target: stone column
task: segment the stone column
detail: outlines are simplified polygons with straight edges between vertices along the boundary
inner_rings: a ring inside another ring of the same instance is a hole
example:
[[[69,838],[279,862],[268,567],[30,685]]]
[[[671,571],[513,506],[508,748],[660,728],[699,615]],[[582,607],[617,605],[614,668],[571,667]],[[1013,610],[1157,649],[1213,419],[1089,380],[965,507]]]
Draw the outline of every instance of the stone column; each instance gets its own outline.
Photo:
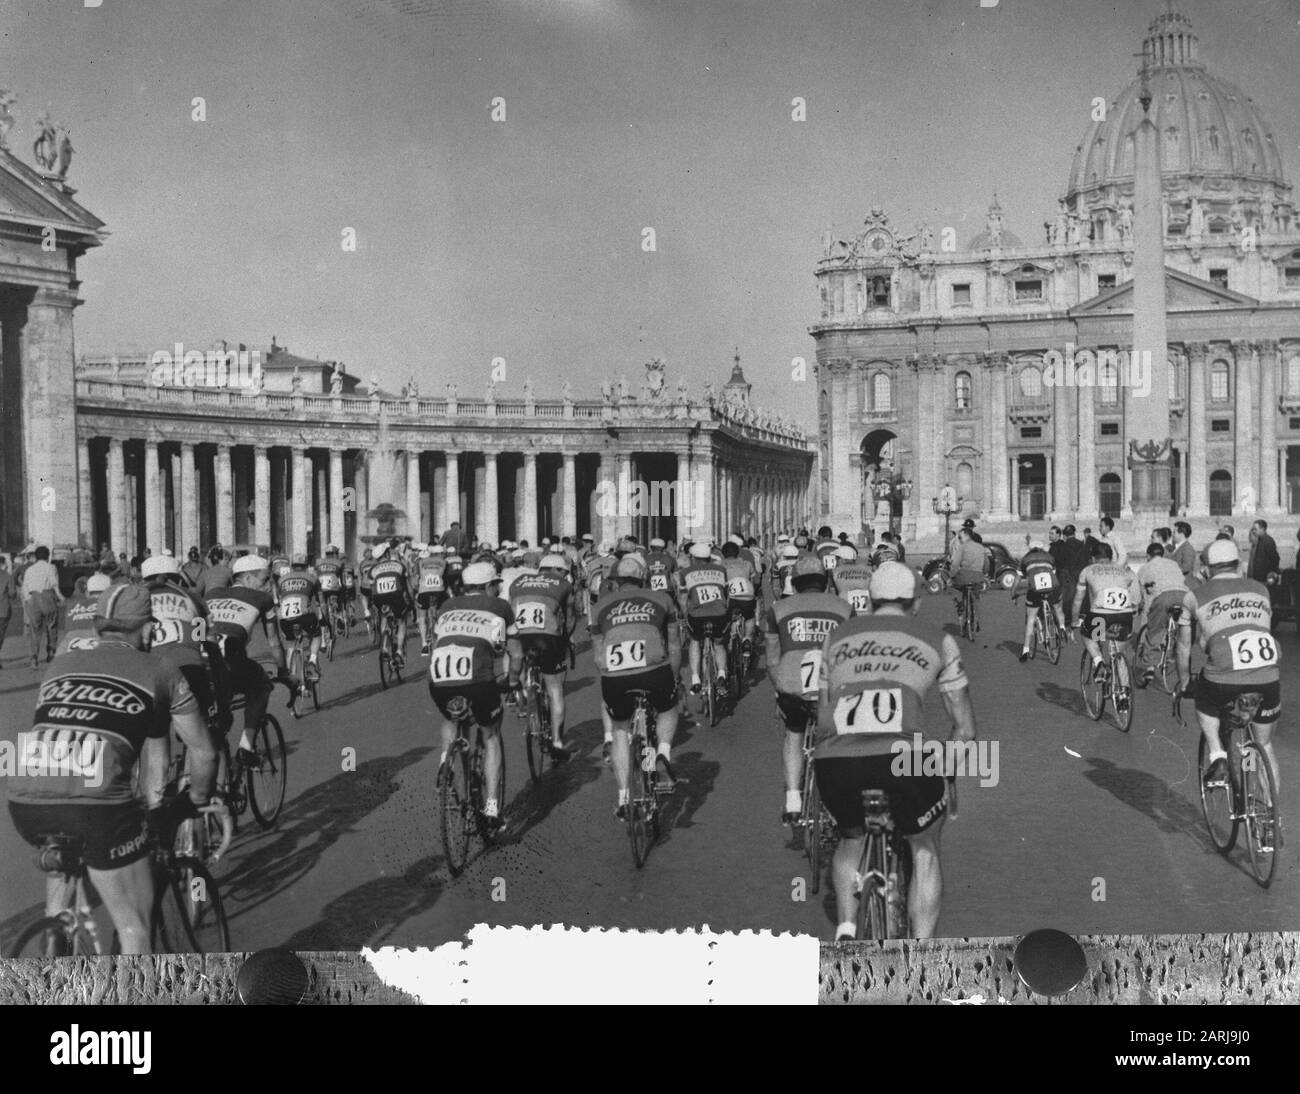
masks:
[[[339,546],[340,550],[346,550],[347,546],[345,540],[346,534],[343,485],[343,451],[335,448],[329,448],[329,481],[328,485],[329,511],[329,524],[328,543]]]
[[[853,370],[849,361],[834,361],[828,367],[831,376],[830,439],[828,456],[831,465],[828,516],[832,524],[842,523],[844,516],[853,512],[857,490],[849,460],[851,445],[851,424],[848,418],[849,387],[853,381]]]
[[[307,511],[306,449],[301,446],[293,446],[291,452],[291,516],[288,542],[284,545],[291,555],[306,551]]]
[[[1277,394],[1278,343],[1272,339],[1257,343],[1259,367],[1259,417],[1257,466],[1259,470],[1259,509],[1266,514],[1279,514],[1282,510],[1279,485],[1276,431],[1277,415]]]
[[[988,357],[991,385],[990,411],[991,417],[992,498],[989,514],[989,520],[1003,520],[1010,519],[1012,509],[1009,497],[1007,433],[1008,428],[1007,397],[1006,389],[1008,362],[1004,353],[992,353]]]
[[[459,457],[457,452],[447,451],[445,455],[446,462],[445,477],[445,515],[446,523],[444,531],[454,522],[458,522],[460,518],[459,473]]]
[[[144,444],[144,470],[145,516],[146,530],[144,547],[151,549],[154,554],[160,554],[163,546],[162,538],[162,496],[159,477],[158,441],[149,438]]]
[[[706,539],[714,535],[715,525],[715,478],[716,468],[712,450],[696,450],[691,462],[692,477],[701,484],[698,489],[700,516],[691,531],[694,539]]]
[[[524,477],[522,507],[522,538],[526,538],[531,546],[535,548],[538,542],[537,468],[536,461],[536,453],[526,451],[523,455],[524,461]]]
[[[1052,393],[1052,403],[1053,453],[1049,460],[1051,467],[1049,474],[1049,485],[1052,492],[1049,519],[1056,521],[1069,519],[1073,510],[1073,500],[1070,488],[1070,444],[1071,440],[1070,417],[1070,388],[1063,384],[1055,384]]]
[[[189,545],[183,542],[182,533],[182,514],[183,510],[182,487],[183,478],[180,452],[177,450],[170,455],[171,483],[170,499],[172,510],[171,535],[174,554],[179,559],[185,559]]]
[[[924,522],[926,514],[932,512],[930,500],[937,496],[939,488],[937,448],[939,444],[942,425],[942,405],[938,382],[943,359],[933,355],[923,355],[918,358],[915,375],[919,415],[916,439],[917,466],[914,479],[913,512]]]
[[[446,508],[447,502],[446,486],[447,482],[445,465],[440,464],[433,467],[431,477],[431,493],[432,531],[440,536],[447,528]]]
[[[358,453],[358,457],[353,460],[353,483],[355,491],[357,519],[354,528],[353,559],[359,559],[364,548],[360,537],[368,532],[365,514],[371,509],[370,500],[368,462],[371,457],[367,454]]]
[[[1234,495],[1232,508],[1234,515],[1240,512],[1243,491],[1249,487],[1254,494],[1257,505],[1260,496],[1255,454],[1257,436],[1253,378],[1251,374],[1251,344],[1242,340],[1232,340],[1231,347],[1233,356],[1234,404]]]
[[[202,551],[206,545],[199,543],[199,501],[198,478],[195,448],[192,443],[181,443],[181,484],[180,537],[187,553],[191,546],[197,546]]]
[[[481,539],[485,539],[483,532],[486,519],[485,499],[486,487],[486,460],[484,463],[476,465],[473,470],[473,494],[474,498],[473,509],[473,528],[476,535]]]
[[[421,507],[420,466],[420,450],[411,449],[406,453],[405,507],[407,515],[406,525],[407,533],[416,541],[421,541],[423,537],[423,527]]]
[[[271,472],[268,449],[264,446],[254,446],[254,511],[255,541],[264,544],[269,548],[273,541],[270,512],[270,486]]]
[[[499,545],[499,475],[497,459],[497,453],[493,451],[484,451],[484,484],[483,521],[480,538],[497,546]]]
[[[119,438],[110,438],[108,448],[107,473],[107,490],[109,505],[109,532],[104,538],[108,540],[115,554],[128,550],[127,539],[126,492],[123,443]]]
[[[229,546],[234,540],[232,475],[230,446],[225,444],[217,444],[214,468],[216,507],[217,539],[224,546]]]
[[[1080,521],[1089,524],[1096,520],[1098,509],[1098,476],[1095,453],[1095,388],[1077,388],[1078,422],[1078,446],[1077,469],[1078,480],[1077,499],[1077,515]]]
[[[77,448],[78,498],[78,524],[79,542],[97,552],[99,545],[95,540],[93,494],[88,438],[79,438]]]
[[[576,463],[576,453],[564,452],[562,456],[562,484],[563,502],[561,535],[576,535],[581,534],[577,528]]]
[[[618,509],[614,524],[614,536],[621,536],[631,532],[633,519],[630,512],[630,505],[633,495],[632,483],[633,479],[632,457],[630,453],[619,453],[617,457],[617,487],[615,494]]]
[[[1205,342],[1187,344],[1188,364],[1188,450],[1186,456],[1189,473],[1187,500],[1187,517],[1208,517],[1208,474],[1206,434],[1206,360],[1209,348]]]

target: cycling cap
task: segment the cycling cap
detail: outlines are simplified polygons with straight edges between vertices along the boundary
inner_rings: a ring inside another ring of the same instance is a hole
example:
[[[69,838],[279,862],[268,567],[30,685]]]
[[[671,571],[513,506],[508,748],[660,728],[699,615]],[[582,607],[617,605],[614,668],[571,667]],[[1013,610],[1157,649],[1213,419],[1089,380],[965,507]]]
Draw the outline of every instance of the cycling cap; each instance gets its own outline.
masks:
[[[656,549],[660,550],[665,548],[666,545],[665,540],[659,537],[654,537],[649,542],[650,549]]]
[[[267,560],[257,554],[247,554],[237,559],[232,566],[232,573],[237,574],[248,572],[254,572],[266,570],[268,566]]]
[[[101,573],[95,573],[90,576],[87,581],[86,590],[87,594],[99,594],[110,588],[112,584],[112,580],[107,574]]]
[[[1240,553],[1234,541],[1227,539],[1216,539],[1207,546],[1205,554],[1207,566],[1214,566],[1222,564],[1235,563],[1240,562]]]
[[[647,568],[640,556],[634,553],[629,553],[618,562],[614,570],[614,577],[621,579],[631,579],[643,582],[647,575]]]
[[[858,556],[858,551],[853,545],[845,543],[837,547],[834,552],[835,556],[839,559],[850,561],[855,561]]]
[[[915,599],[916,593],[916,577],[912,570],[904,564],[894,561],[886,561],[881,564],[872,575],[869,588],[870,599],[882,601]]]
[[[592,533],[584,533],[581,537],[583,541],[588,542],[594,542],[594,537]]]
[[[563,556],[554,552],[543,557],[539,564],[539,569],[555,569],[567,572],[569,568],[568,560]]]
[[[745,544],[744,538],[739,535],[734,533],[729,536],[727,542],[734,544],[739,547],[743,547]]]
[[[790,537],[788,533],[780,533],[777,537],[777,542],[781,544],[789,543]]]
[[[386,553],[388,549],[388,544],[384,542],[375,545],[372,549],[372,558],[377,560],[383,557]]]
[[[102,593],[97,603],[95,615],[97,619],[112,620],[129,627],[145,624],[152,619],[152,600],[149,590],[140,585],[124,583],[114,586]]]
[[[800,555],[799,548],[793,545],[788,545],[782,548],[781,557],[782,561],[790,561],[797,560]]]
[[[548,537],[543,537],[540,542],[539,546],[543,548],[549,547],[553,541]]]
[[[526,553],[523,548],[515,547],[510,553],[511,560],[516,561],[522,561],[525,557]]]
[[[814,575],[825,576],[825,568],[822,562],[815,555],[807,554],[801,554],[796,561],[791,574],[792,578]]]
[[[160,555],[144,559],[141,565],[141,576],[146,579],[160,575],[171,575],[180,576],[179,566],[174,558]]]
[[[498,579],[495,568],[488,562],[476,562],[466,566],[462,573],[462,581],[464,586],[485,586]]]
[[[1039,538],[1033,538],[1028,545],[1028,549],[1032,551],[1036,550],[1041,551],[1046,551],[1046,546],[1043,540]]]
[[[701,541],[692,544],[689,550],[690,557],[701,559],[709,559],[711,556],[711,549],[708,543]]]

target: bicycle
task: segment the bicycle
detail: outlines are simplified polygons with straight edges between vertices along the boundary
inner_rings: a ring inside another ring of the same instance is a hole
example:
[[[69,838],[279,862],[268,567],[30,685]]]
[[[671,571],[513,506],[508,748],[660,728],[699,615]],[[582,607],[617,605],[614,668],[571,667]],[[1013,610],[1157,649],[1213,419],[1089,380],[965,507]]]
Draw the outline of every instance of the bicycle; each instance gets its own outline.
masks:
[[[1086,710],[1094,721],[1101,719],[1109,697],[1113,722],[1121,732],[1128,732],[1132,724],[1134,709],[1134,691],[1126,641],[1121,636],[1122,624],[1107,623],[1105,637],[1100,640],[1106,672],[1100,679],[1095,674],[1091,658],[1086,648],[1082,651],[1080,671],[1081,689]]]
[[[802,831],[804,852],[810,863],[811,891],[815,894],[819,892],[823,863],[824,843],[834,843],[836,837],[834,820],[821,802],[816,781],[812,756],[814,750],[817,725],[817,708],[815,699],[804,699],[808,711],[803,738],[803,747],[802,812],[795,824]]]
[[[637,869],[642,868],[652,848],[661,834],[659,820],[659,797],[673,794],[673,785],[660,785],[656,769],[658,746],[656,724],[657,712],[650,701],[649,692],[639,689],[629,689],[628,694],[635,702],[629,726],[629,796],[625,821],[634,863]]]
[[[705,707],[705,712],[710,728],[715,727],[720,719],[721,714],[716,677],[716,663],[714,659],[713,640],[713,623],[704,623],[703,628],[704,635],[701,641],[701,674],[703,678],[702,691]]]
[[[467,864],[471,837],[476,830],[486,847],[495,842],[497,831],[484,815],[485,751],[484,730],[474,719],[468,699],[462,695],[455,695],[448,702],[448,714],[457,726],[456,736],[446,756],[439,765],[436,781],[443,847],[452,876],[458,876]],[[504,806],[505,756],[502,747],[496,798],[499,808]],[[473,746],[469,740],[469,726],[473,723],[476,731]]]
[[[1152,645],[1148,627],[1145,623],[1138,634],[1136,644],[1136,665],[1154,668],[1153,680],[1158,681],[1162,691],[1172,696],[1177,684],[1177,632],[1179,609],[1175,608],[1170,612],[1166,623],[1163,642],[1157,647]],[[1138,688],[1144,688],[1149,684],[1144,671],[1137,681]],[[1159,649],[1159,659],[1154,666],[1150,666],[1149,656]]]
[[[320,706],[318,696],[319,666],[310,666],[308,659],[310,640],[300,629],[289,652],[287,664],[287,673],[294,681],[290,688],[291,708],[295,718],[304,717],[306,696],[310,694],[314,710],[319,711]],[[306,673],[307,667],[315,667],[315,678],[311,680]]]
[[[334,661],[336,645],[347,633],[346,615],[339,606],[336,595],[327,595],[324,601],[324,612],[322,642],[322,651],[330,662]]]
[[[1226,701],[1220,711],[1219,739],[1228,754],[1228,780],[1218,779],[1207,785],[1206,777],[1210,764],[1207,745],[1202,733],[1198,755],[1198,768],[1202,812],[1214,846],[1226,858],[1234,847],[1241,827],[1245,825],[1248,855],[1253,876],[1261,887],[1268,888],[1276,871],[1277,851],[1281,844],[1280,818],[1275,793],[1275,782],[1268,759],[1256,739],[1253,721],[1263,701],[1262,693],[1248,691]],[[1180,708],[1181,694],[1174,694],[1174,716],[1182,723]]]
[[[980,628],[978,613],[979,598],[976,594],[976,590],[982,591],[987,588],[988,582],[984,580],[979,582],[972,582],[962,587],[960,599],[957,603],[962,636],[967,639],[973,641]]]
[[[887,792],[877,789],[862,790],[862,798],[865,815],[866,840],[854,882],[854,890],[859,898],[856,938],[881,940],[910,937],[908,894],[912,870],[911,844],[897,829],[892,817]],[[955,778],[949,776],[947,791],[948,803],[947,814],[955,819],[957,812]]]
[[[743,695],[748,678],[748,666],[743,647],[743,618],[737,613],[733,612],[730,616],[728,626],[727,656],[728,672],[728,701],[733,710]]]
[[[379,669],[382,688],[387,689],[391,680],[402,683],[402,667],[399,655],[397,638],[399,630],[399,623],[396,615],[388,605],[384,605],[381,610],[380,622],[377,631],[379,638]]]
[[[549,692],[537,661],[536,649],[530,648],[525,655],[525,666],[521,689],[522,699],[518,713],[525,720],[524,735],[526,753],[530,774],[534,782],[539,782],[544,774],[545,762],[551,750],[553,729]]]
[[[1053,666],[1059,663],[1062,648],[1066,640],[1066,636],[1057,621],[1053,606],[1044,599],[1040,599],[1030,638],[1030,657],[1035,657],[1040,646]]]
[[[178,855],[159,844],[151,849],[155,894],[150,916],[150,947],[153,953],[202,953],[231,951],[229,931],[218,885],[201,861],[189,856]],[[93,889],[84,860],[82,841],[62,833],[45,834],[35,860],[43,873],[60,875],[64,880],[66,904],[55,916],[43,916],[19,933],[11,957],[101,956],[105,952],[94,918]],[[114,936],[110,953],[120,953],[119,940]]]

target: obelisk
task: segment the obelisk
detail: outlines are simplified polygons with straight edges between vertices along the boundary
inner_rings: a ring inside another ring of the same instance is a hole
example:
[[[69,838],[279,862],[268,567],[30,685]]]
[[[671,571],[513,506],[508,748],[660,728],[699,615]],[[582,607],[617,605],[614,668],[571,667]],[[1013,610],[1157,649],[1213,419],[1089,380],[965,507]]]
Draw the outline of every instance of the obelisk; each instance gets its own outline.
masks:
[[[1127,371],[1120,365],[1121,383],[1142,385],[1128,387],[1126,413],[1132,486],[1131,506],[1139,540],[1144,539],[1151,527],[1167,523],[1171,502],[1171,433],[1169,423],[1166,295],[1164,255],[1164,224],[1159,132],[1150,115],[1152,97],[1147,78],[1148,57],[1143,58],[1140,97],[1143,113],[1134,131],[1135,173],[1133,221],[1134,254],[1133,271],[1133,326],[1132,349]]]

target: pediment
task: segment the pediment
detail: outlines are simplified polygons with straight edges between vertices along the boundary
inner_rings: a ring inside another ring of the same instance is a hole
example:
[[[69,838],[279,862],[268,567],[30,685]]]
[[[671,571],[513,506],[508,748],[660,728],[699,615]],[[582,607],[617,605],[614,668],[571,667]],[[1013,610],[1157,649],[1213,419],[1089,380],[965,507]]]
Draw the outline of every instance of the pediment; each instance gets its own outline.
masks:
[[[21,161],[9,149],[0,149],[0,223],[6,222],[39,227],[52,226],[61,233],[88,236],[92,245],[105,236],[104,223],[77,203],[55,183]]]
[[[1258,303],[1256,299],[1167,267],[1165,273],[1167,309],[1171,311],[1252,306]],[[1131,280],[1099,293],[1070,309],[1071,316],[1114,313],[1132,313],[1134,286]]]

